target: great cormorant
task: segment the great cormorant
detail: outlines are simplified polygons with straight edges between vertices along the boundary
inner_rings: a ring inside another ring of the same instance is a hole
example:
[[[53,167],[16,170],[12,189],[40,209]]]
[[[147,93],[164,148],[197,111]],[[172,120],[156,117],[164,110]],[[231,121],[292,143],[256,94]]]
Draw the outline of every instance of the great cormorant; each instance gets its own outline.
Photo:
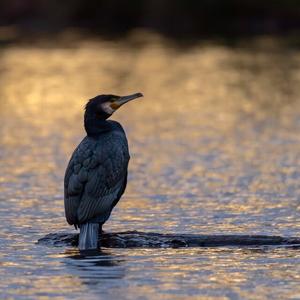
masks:
[[[118,108],[129,101],[144,96],[140,93],[127,96],[101,95],[89,100],[85,108],[84,121],[84,125],[87,135],[81,142],[75,150],[67,167],[64,180],[64,194],[65,214],[68,223],[80,228],[79,243],[79,249],[93,249],[97,248],[98,236],[99,230],[108,219],[112,210],[119,200],[125,190],[127,182],[127,169],[130,156],[129,155],[127,139],[124,131],[121,125],[115,121],[107,120]]]

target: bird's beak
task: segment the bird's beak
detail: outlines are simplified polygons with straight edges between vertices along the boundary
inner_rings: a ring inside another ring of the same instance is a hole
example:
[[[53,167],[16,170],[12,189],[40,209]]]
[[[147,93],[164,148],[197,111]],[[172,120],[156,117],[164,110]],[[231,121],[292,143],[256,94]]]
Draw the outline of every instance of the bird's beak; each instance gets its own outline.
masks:
[[[112,105],[116,107],[114,108],[118,108],[124,104],[130,101],[140,97],[143,97],[143,94],[141,93],[137,93],[130,95],[126,96],[122,96],[113,102]]]

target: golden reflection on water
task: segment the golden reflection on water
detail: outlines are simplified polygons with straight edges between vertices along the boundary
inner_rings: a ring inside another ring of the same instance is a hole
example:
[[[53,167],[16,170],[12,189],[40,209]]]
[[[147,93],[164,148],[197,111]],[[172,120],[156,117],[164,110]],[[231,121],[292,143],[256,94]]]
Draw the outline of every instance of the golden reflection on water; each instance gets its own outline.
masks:
[[[204,44],[181,50],[157,38],[153,42],[138,43],[133,40],[117,43],[100,41],[80,40],[74,46],[14,45],[0,50],[0,72],[1,171],[0,179],[1,203],[1,217],[5,225],[0,232],[4,238],[1,268],[7,274],[1,284],[7,295],[39,295],[39,297],[72,295],[74,299],[81,299],[87,293],[96,299],[101,291],[112,297],[122,294],[130,297],[147,296],[159,299],[227,299],[235,297],[261,299],[268,296],[286,298],[299,295],[299,267],[298,251],[276,250],[264,252],[216,249],[152,250],[116,250],[104,257],[113,266],[86,266],[85,259],[72,265],[70,254],[34,246],[34,242],[44,234],[68,228],[64,220],[62,183],[65,166],[72,151],[84,135],[82,123],[83,108],[86,100],[100,93],[127,94],[142,91],[146,97],[129,104],[116,113],[113,118],[121,122],[127,131],[131,152],[130,173],[127,191],[104,230],[114,231],[133,230],[185,233],[255,233],[297,235],[299,231],[299,176],[300,162],[299,133],[300,51],[283,48],[278,42],[268,40],[246,48],[229,48],[224,46]],[[122,264],[118,263],[119,255],[124,255]],[[120,279],[106,279],[112,274]],[[95,274],[94,281],[88,276]]]

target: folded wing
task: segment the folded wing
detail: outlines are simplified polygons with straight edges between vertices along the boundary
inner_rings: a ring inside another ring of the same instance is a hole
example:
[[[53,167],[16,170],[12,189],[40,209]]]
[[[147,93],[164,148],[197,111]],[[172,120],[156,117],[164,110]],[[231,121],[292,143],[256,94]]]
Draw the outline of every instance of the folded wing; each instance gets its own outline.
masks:
[[[74,152],[72,156],[66,171],[64,184],[65,196],[65,211],[67,220],[69,224],[79,224],[92,221],[103,223],[108,219],[112,209],[120,199],[126,187],[127,179],[127,170],[129,158],[128,146],[125,134],[118,132],[116,133],[110,133],[98,140],[87,137],[82,141]]]

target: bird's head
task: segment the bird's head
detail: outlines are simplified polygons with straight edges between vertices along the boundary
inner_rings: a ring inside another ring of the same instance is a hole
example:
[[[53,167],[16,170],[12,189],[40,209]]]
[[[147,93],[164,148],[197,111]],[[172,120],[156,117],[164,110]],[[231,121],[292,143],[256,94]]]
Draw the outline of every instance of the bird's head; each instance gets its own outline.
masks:
[[[89,119],[100,119],[104,120],[108,118],[119,108],[124,104],[130,101],[143,96],[141,93],[137,93],[130,95],[126,96],[106,95],[100,95],[90,99],[86,105],[85,117]]]

